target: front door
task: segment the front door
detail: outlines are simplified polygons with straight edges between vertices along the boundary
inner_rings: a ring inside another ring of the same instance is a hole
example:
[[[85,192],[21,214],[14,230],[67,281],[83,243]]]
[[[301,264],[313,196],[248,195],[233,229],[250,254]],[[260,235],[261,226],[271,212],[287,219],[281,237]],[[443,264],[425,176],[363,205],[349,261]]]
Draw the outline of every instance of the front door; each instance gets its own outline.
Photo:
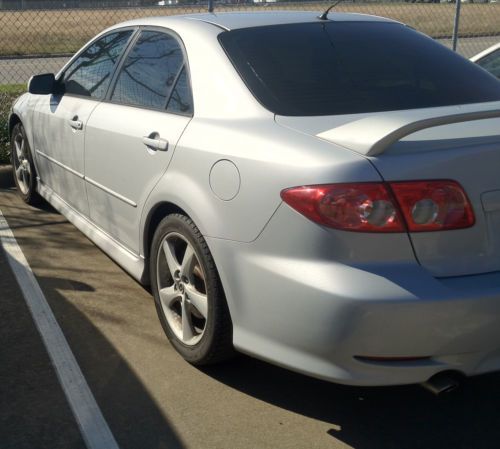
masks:
[[[133,31],[129,30],[110,33],[90,44],[65,70],[59,81],[65,94],[58,95],[48,95],[41,99],[36,107],[35,118],[36,129],[35,138],[35,154],[40,180],[76,210],[85,216],[89,215],[84,179],[84,139],[87,122],[92,112],[106,94],[114,67]]]
[[[63,95],[65,96],[48,96],[38,104],[36,112],[37,116],[36,125],[40,132],[35,133],[35,153],[37,160],[38,174],[41,182],[47,186],[79,212],[88,216],[88,204],[86,196],[84,181],[84,128],[92,110],[98,105],[95,101],[79,98]]]

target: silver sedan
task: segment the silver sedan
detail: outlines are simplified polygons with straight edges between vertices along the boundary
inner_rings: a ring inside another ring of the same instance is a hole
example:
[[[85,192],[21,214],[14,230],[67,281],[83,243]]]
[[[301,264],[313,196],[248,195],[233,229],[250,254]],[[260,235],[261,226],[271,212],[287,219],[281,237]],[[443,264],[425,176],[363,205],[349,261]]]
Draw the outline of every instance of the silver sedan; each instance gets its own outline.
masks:
[[[483,51],[470,58],[471,61],[474,62],[500,79],[500,42]]]
[[[78,52],[58,74],[39,75],[30,79],[29,92],[16,100],[10,120],[13,168],[20,195],[30,205],[44,198],[140,282],[151,285],[159,318],[172,345],[188,361],[198,366],[223,360],[238,350],[312,376],[348,384],[373,385],[414,383],[450,373],[472,375],[500,369],[500,83],[495,77],[425,36],[397,22],[367,15],[299,12],[213,14],[149,18],[122,23],[105,30]]]

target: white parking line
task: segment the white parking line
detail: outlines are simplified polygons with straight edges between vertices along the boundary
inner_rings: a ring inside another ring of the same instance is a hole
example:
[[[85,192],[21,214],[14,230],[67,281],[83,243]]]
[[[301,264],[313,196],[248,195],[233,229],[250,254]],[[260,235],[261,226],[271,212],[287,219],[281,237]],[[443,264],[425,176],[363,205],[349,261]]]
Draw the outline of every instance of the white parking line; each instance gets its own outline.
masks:
[[[73,354],[31,269],[8,224],[0,209],[0,243],[4,250],[9,264],[19,285],[55,369],[57,376],[68,401],[88,449],[118,449],[118,445],[103,416]]]

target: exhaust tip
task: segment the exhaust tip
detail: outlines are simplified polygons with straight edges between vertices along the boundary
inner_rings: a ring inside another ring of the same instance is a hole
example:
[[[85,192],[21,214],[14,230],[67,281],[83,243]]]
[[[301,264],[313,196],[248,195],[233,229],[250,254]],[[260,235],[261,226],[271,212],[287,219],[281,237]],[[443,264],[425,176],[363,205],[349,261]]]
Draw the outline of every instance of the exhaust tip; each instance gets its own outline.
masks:
[[[438,373],[433,376],[428,380],[421,384],[425,389],[438,396],[450,393],[457,389],[460,385],[460,374],[456,372],[450,371],[447,371]]]

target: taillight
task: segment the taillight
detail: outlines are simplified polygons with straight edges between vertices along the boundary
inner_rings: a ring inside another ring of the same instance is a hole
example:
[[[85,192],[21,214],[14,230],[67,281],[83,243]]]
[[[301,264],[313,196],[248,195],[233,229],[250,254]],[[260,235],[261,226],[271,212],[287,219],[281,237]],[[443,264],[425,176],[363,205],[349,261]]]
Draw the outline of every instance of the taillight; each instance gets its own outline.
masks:
[[[457,182],[448,180],[434,181],[391,182],[390,186],[399,204],[408,228],[410,232],[419,232],[445,230],[466,228],[472,226],[475,221],[474,214],[470,203],[463,189]]]
[[[469,201],[461,186],[454,181],[413,181],[411,182],[375,183],[351,183],[304,186],[286,189],[281,192],[282,199],[293,208],[316,223],[342,230],[364,232],[403,232],[407,229],[411,232],[418,232],[465,228],[474,225],[474,215]]]
[[[405,231],[401,215],[396,206],[386,185],[382,183],[351,183],[343,184],[306,186],[287,189],[281,192],[282,199],[293,208],[310,219],[320,224],[339,229],[363,232],[400,232]]]

